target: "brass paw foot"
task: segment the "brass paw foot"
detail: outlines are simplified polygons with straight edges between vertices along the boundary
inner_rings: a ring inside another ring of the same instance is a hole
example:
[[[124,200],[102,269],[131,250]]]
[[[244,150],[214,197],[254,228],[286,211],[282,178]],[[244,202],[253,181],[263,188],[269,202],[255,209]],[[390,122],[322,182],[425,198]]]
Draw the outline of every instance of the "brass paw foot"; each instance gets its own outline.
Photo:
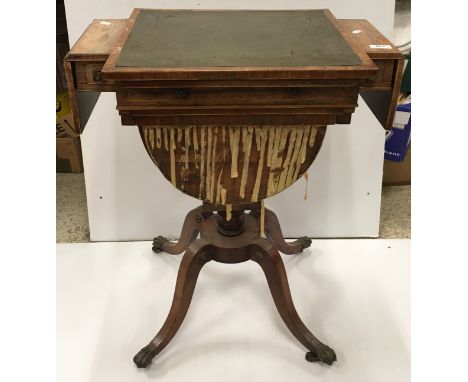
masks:
[[[330,365],[337,360],[336,354],[335,354],[334,350],[327,346],[328,345],[320,344],[315,351],[311,351],[307,352],[305,357],[307,361],[312,362],[322,362],[326,364]]]
[[[149,344],[143,348],[134,356],[133,360],[137,367],[140,368],[145,368],[150,365],[152,360],[155,356],[156,355],[155,351],[155,347],[153,344]]]
[[[162,236],[158,236],[153,239],[152,250],[156,253],[163,252],[163,244],[166,242],[168,242],[168,239],[167,239]]]
[[[301,252],[305,249],[311,246],[312,241],[309,237],[305,236],[301,237],[300,236],[297,240],[301,247]]]

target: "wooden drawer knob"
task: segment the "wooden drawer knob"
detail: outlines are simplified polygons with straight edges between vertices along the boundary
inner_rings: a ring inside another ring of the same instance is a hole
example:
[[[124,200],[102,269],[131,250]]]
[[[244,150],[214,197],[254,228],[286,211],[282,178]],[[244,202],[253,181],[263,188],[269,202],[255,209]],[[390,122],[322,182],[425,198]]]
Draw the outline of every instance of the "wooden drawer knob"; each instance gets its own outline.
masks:
[[[181,97],[185,97],[189,96],[190,92],[190,89],[188,88],[178,88],[176,91],[177,96]]]
[[[102,74],[101,70],[95,70],[93,73],[93,80],[95,83],[102,84],[103,82]]]
[[[292,96],[296,96],[300,94],[300,89],[298,88],[288,88],[288,93]]]

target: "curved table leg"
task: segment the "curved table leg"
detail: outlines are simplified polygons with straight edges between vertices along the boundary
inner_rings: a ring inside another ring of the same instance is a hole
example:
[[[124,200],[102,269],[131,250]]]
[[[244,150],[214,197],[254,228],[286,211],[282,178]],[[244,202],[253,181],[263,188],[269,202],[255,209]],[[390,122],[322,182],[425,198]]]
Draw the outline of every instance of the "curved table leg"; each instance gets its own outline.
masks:
[[[185,317],[191,301],[199,273],[204,264],[211,260],[210,253],[211,248],[203,239],[198,239],[191,244],[183,256],[178,273],[172,305],[167,318],[160,330],[147,346],[143,348],[137,353],[133,359],[134,363],[140,368],[147,367],[155,356],[165,348],[177,332]]]
[[[299,238],[295,241],[289,243],[285,241],[282,232],[280,224],[276,215],[274,212],[266,208],[265,209],[265,233],[267,237],[271,240],[279,251],[285,254],[289,255],[294,254],[298,254],[311,245],[311,239],[305,236]]]
[[[189,211],[185,218],[178,243],[173,243],[164,237],[162,236],[155,237],[153,241],[152,249],[155,253],[164,252],[170,254],[176,255],[180,254],[187,249],[190,244],[196,239],[199,233],[199,227],[203,220],[203,219],[207,217],[207,213],[202,211],[202,206],[200,206],[190,211]],[[209,213],[210,216],[213,213]]]
[[[262,268],[264,272],[272,295],[276,306],[284,322],[292,333],[309,351],[306,355],[306,360],[312,362],[320,361],[330,365],[336,360],[336,354],[332,349],[317,339],[307,328],[300,318],[294,306],[290,291],[286,273],[283,262],[280,255],[271,242],[265,239],[260,239],[249,247],[251,259],[259,264]]]

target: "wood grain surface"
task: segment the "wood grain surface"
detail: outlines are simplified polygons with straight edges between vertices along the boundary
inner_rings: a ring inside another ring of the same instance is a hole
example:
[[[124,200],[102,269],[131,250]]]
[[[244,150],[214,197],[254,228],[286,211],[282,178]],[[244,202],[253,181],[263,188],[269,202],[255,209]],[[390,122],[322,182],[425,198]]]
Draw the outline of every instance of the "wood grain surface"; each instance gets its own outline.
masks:
[[[314,160],[321,146],[326,130],[326,126],[234,126],[210,125],[208,126],[152,127],[140,127],[140,131],[146,150],[163,175],[179,190],[191,196],[210,203],[231,204],[240,204],[256,202],[281,192],[301,177]]]
[[[114,47],[120,35],[127,25],[127,19],[96,19],[90,24],[72,48],[68,54],[68,58],[79,59],[89,59],[104,58],[105,61]]]
[[[276,65],[273,61],[270,65],[258,66],[249,66],[247,62],[236,66],[208,66],[199,64],[192,66],[119,66],[119,58],[128,40],[131,44],[130,36],[133,29],[138,22],[139,15],[146,10],[135,9],[130,17],[127,25],[111,53],[103,68],[103,74],[105,79],[124,81],[165,79],[170,80],[214,80],[245,79],[305,79],[374,78],[378,69],[360,46],[339,23],[329,10],[287,11],[291,13],[310,12],[320,12],[328,20],[329,26],[340,36],[340,41],[344,41],[346,47],[351,49],[360,62],[349,65],[349,61],[344,59],[341,66],[337,60],[333,65],[312,65],[297,65],[290,65],[283,63]],[[209,39],[211,31],[208,27],[194,49],[202,48],[204,39]],[[199,12],[210,13],[215,17],[218,12],[232,12],[228,10],[205,11],[194,10],[190,12]],[[164,10],[164,12],[171,12],[175,14],[188,11]],[[310,46],[310,51],[323,49],[323,46],[316,47]],[[262,11],[272,14],[285,11]],[[250,15],[260,11],[244,11]],[[248,40],[243,43],[248,45]]]
[[[340,19],[339,22],[362,47],[369,56],[368,57],[381,59],[386,58],[394,58],[398,59],[402,58],[402,55],[396,46],[371,24],[368,20],[360,19]],[[375,46],[386,46],[381,48]],[[389,48],[386,47],[388,44]]]
[[[339,21],[355,40],[366,52],[368,56],[372,59],[379,69],[376,78],[363,81],[360,86],[369,90],[383,90],[391,93],[390,101],[388,105],[388,112],[383,127],[387,130],[391,130],[393,122],[398,98],[400,94],[400,87],[402,78],[404,62],[404,58],[396,46],[373,26],[368,20],[341,19]],[[363,96],[366,101],[367,97]]]

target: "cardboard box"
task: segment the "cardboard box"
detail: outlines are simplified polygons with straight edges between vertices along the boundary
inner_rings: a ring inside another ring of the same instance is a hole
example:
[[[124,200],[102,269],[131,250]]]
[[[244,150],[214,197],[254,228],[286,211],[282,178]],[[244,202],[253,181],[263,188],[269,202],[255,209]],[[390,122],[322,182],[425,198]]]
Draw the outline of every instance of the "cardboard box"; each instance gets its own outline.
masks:
[[[401,162],[397,162],[386,160],[384,161],[383,176],[383,186],[402,185],[411,185],[411,149],[410,145],[405,156],[404,160]]]
[[[83,167],[81,147],[80,138],[71,138],[68,137],[64,138],[56,138],[56,172],[63,173],[76,173],[83,172]]]
[[[392,129],[388,131],[385,140],[385,151],[384,158],[387,160],[397,162],[401,162],[405,159],[405,155],[409,146],[411,135],[411,103],[398,104],[396,111]]]
[[[65,90],[56,94],[56,172],[63,173],[78,173],[83,171],[81,146],[79,134],[75,133],[72,114],[69,99],[68,92]]]
[[[75,138],[79,136],[75,131],[72,113],[70,103],[68,92],[67,90],[56,93],[56,138]]]

